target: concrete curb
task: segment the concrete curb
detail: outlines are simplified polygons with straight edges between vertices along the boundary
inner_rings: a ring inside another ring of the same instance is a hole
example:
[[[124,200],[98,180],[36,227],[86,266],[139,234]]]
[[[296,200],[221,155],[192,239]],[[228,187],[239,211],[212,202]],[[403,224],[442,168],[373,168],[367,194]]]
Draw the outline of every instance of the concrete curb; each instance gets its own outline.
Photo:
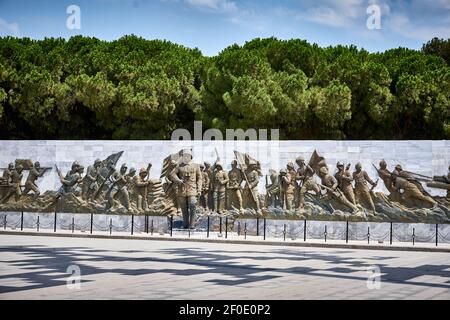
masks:
[[[86,234],[70,234],[58,233],[18,231],[0,231],[0,235],[16,235],[37,236],[56,237],[79,238],[111,239],[132,240],[172,241],[196,242],[211,243],[234,244],[261,245],[288,247],[301,247],[322,248],[345,249],[376,250],[399,251],[426,252],[437,252],[450,253],[450,248],[428,247],[407,247],[391,245],[387,246],[381,246],[354,244],[313,243],[303,242],[278,242],[272,241],[236,240],[231,239],[223,240],[216,239],[184,238],[158,237],[148,236],[144,237],[140,236],[110,235]]]

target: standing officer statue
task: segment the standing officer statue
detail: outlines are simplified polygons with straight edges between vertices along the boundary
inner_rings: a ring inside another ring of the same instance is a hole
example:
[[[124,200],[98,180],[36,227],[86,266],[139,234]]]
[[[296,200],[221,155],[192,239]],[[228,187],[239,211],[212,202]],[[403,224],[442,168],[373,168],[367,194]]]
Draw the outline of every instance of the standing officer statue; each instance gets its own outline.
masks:
[[[195,222],[197,199],[201,194],[202,188],[202,176],[199,165],[192,163],[192,154],[190,150],[184,149],[182,152],[182,157],[180,162],[176,168],[171,174],[171,181],[177,184],[177,192],[178,204],[182,212],[183,218],[183,228],[187,229],[189,228],[193,228]]]

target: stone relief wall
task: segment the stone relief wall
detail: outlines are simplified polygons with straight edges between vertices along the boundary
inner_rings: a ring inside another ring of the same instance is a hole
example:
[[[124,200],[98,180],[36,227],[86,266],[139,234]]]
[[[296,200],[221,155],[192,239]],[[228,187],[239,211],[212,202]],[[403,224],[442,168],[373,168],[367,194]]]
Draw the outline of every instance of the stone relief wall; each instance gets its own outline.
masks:
[[[254,190],[261,202],[258,206],[245,206],[243,211],[228,205],[228,194],[223,197],[226,202],[226,212],[218,212],[238,216],[259,214],[272,216],[287,215],[291,218],[308,218],[320,220],[341,220],[351,218],[356,220],[383,221],[391,219],[409,222],[427,221],[450,222],[448,207],[446,200],[447,190],[440,188],[430,188],[427,183],[422,181],[423,191],[437,200],[438,206],[424,205],[390,207],[389,199],[374,195],[390,194],[381,179],[370,191],[375,199],[376,215],[363,206],[350,210],[344,206],[324,204],[325,199],[315,197],[314,192],[306,192],[305,197],[306,209],[300,211],[297,204],[290,209],[280,204],[271,206],[265,203],[266,185],[265,177],[271,168],[278,174],[291,161],[294,165],[294,171],[299,168],[295,161],[300,155],[308,162],[315,150],[326,162],[329,174],[334,175],[337,170],[336,163],[351,164],[349,171],[353,172],[355,164],[359,162],[372,180],[376,181],[379,177],[377,170],[380,161],[384,158],[391,173],[398,164],[405,170],[427,177],[447,176],[450,162],[450,141],[444,141],[69,141],[38,140],[36,141],[0,141],[0,167],[5,168],[16,159],[27,159],[40,162],[41,167],[52,167],[35,181],[41,192],[39,199],[29,199],[30,207],[24,208],[30,211],[52,210],[49,199],[60,198],[54,193],[62,187],[61,179],[55,168],[59,169],[63,175],[70,171],[74,161],[85,168],[80,177],[84,176],[88,167],[93,165],[95,159],[105,160],[112,154],[124,151],[115,167],[118,175],[123,162],[127,164],[127,169],[134,168],[136,173],[152,164],[149,175],[145,177],[153,187],[156,195],[167,191],[164,186],[169,174],[161,178],[164,160],[170,155],[187,148],[192,150],[192,162],[198,164],[208,162],[214,165],[219,158],[224,172],[230,171],[232,162],[236,157],[234,151],[249,155],[258,162],[259,182]],[[108,194],[88,206],[80,197],[75,195],[66,211],[71,212],[120,213],[137,212],[132,199],[130,208],[124,208],[122,200],[112,204],[110,208],[105,212],[105,206],[108,201]],[[177,207],[175,201],[169,204],[156,201],[149,213],[154,214],[178,214],[182,216],[182,210],[168,210],[168,207]],[[24,210],[12,196],[7,202],[0,204],[0,210]],[[215,210],[213,205],[202,209],[196,204],[197,215]],[[319,184],[324,181],[316,172],[312,179]],[[24,170],[22,182],[26,182],[28,171]],[[298,202],[296,190],[291,202]],[[64,204],[59,203],[60,210],[64,211]],[[321,188],[325,195],[328,190]],[[330,203],[334,203],[336,199],[330,199]],[[253,198],[249,192],[246,197]],[[61,197],[67,200],[67,194]],[[188,206],[187,211],[194,210]]]

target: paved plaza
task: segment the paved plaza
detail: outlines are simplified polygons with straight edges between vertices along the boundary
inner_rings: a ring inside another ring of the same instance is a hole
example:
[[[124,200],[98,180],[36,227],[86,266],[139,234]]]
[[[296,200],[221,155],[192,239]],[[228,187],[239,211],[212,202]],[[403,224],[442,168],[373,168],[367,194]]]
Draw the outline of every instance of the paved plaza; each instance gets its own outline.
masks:
[[[0,299],[450,299],[450,254],[443,252],[421,252],[292,247],[239,244],[143,240],[72,238],[17,235],[0,235]]]

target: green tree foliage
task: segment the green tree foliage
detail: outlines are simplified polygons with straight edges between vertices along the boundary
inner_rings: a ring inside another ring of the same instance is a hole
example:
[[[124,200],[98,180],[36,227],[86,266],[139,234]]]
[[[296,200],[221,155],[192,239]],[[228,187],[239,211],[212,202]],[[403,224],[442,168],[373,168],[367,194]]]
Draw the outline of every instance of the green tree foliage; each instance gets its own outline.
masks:
[[[175,128],[192,129],[194,120],[203,120],[203,129],[214,128],[224,130],[228,128],[279,128],[282,139],[448,139],[450,135],[450,92],[449,41],[434,39],[424,45],[422,51],[400,48],[378,53],[372,53],[349,46],[320,47],[301,40],[255,39],[242,46],[232,45],[214,57],[204,57],[198,49],[190,49],[165,41],[147,40],[134,36],[126,36],[110,43],[93,38],[77,36],[68,40],[51,38],[42,40],[6,37],[0,39],[0,138],[7,139],[168,139]]]
[[[437,38],[434,38],[422,46],[422,50],[424,53],[429,54],[433,54],[441,57],[446,61],[449,66],[450,64],[450,38],[446,40]]]

